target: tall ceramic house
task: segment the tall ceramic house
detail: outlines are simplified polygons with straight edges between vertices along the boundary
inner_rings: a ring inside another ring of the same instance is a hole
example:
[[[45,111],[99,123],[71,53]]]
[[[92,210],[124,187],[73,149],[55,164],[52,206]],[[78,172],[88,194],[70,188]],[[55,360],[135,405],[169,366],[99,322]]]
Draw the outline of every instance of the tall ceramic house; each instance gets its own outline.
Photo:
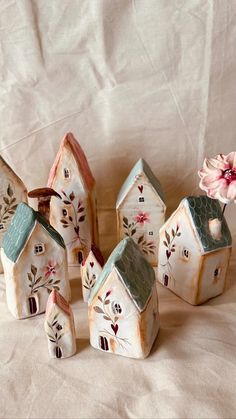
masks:
[[[27,202],[27,191],[25,186],[21,180],[10,167],[0,155],[0,247],[1,249],[3,237],[10,223],[12,218],[15,213],[17,206],[19,202]],[[0,260],[0,273],[2,272],[2,268],[1,259]]]
[[[90,294],[89,305],[89,316],[90,342],[93,347],[103,351],[134,358],[145,358],[149,353],[158,332],[159,326],[158,301],[155,283],[155,275],[154,270],[142,254],[137,246],[131,238],[126,238],[119,243],[104,266],[103,270]]]
[[[144,255],[153,267],[157,267],[159,231],[165,220],[165,215],[166,207],[163,192],[160,184],[147,163],[141,158],[135,165],[123,185],[118,196],[116,205],[117,217],[118,237],[119,241],[125,237],[132,237],[137,244]]]
[[[160,282],[186,301],[194,305],[200,304],[222,293],[224,289],[227,270],[231,252],[232,241],[230,232],[225,219],[222,219],[222,211],[219,202],[204,196],[191,196],[183,199],[178,207],[160,230],[158,278]]]
[[[94,191],[95,182],[88,164],[85,154],[73,135],[72,133],[67,133],[62,141],[54,163],[51,169],[48,182],[48,186],[54,189],[61,195],[62,199],[60,200],[52,196],[50,207],[50,223],[63,237],[66,244],[68,255],[68,264],[71,266],[81,266],[83,259],[87,257],[92,243],[97,242],[97,226],[96,209]]]
[[[16,212],[4,237],[2,247],[2,259],[6,283],[6,293],[8,306],[13,316],[19,319],[30,317],[45,311],[49,293],[54,289],[58,290],[67,300],[70,298],[70,287],[68,279],[68,273],[66,251],[65,245],[63,239],[60,235],[40,214],[24,203],[20,203],[17,208]]]
[[[45,320],[44,325],[46,334],[47,334],[49,354],[51,358],[66,358],[71,356],[75,354],[76,350],[76,339],[74,321],[73,313],[69,304],[56,289],[53,289],[48,299],[46,310]]]

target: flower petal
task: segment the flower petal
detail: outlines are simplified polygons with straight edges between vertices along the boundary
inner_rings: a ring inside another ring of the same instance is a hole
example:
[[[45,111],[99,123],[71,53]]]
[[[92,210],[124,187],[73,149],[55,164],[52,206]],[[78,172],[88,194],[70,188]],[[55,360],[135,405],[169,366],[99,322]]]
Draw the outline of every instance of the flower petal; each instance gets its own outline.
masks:
[[[236,181],[232,181],[229,186],[228,189],[227,194],[227,198],[231,201],[235,200],[236,198]]]
[[[226,160],[230,165],[231,168],[236,170],[236,152],[232,152],[230,153],[226,156]]]

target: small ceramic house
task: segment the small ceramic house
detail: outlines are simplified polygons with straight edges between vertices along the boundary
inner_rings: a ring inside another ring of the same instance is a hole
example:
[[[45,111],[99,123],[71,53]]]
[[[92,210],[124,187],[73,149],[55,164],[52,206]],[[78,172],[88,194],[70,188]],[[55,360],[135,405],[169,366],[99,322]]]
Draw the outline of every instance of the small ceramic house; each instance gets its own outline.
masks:
[[[221,222],[221,208],[219,202],[204,196],[191,196],[182,200],[179,206],[176,210],[160,230],[158,278],[160,282],[186,301],[194,305],[200,304],[222,293],[224,289],[226,276],[231,250],[232,242],[230,232],[224,217]]]
[[[131,238],[126,238],[119,243],[109,258],[91,293],[89,301],[89,316],[90,338],[91,345],[95,348],[112,353],[134,358],[145,358],[149,353],[158,332],[159,326],[158,301],[155,282],[155,275],[154,270],[142,254],[137,246]]]
[[[51,358],[66,358],[71,356],[75,354],[76,350],[76,339],[75,332],[74,319],[72,311],[69,304],[56,289],[53,289],[48,299],[46,311],[45,321],[44,325],[48,340],[48,345],[49,353]]]
[[[159,230],[165,220],[165,215],[166,207],[160,183],[155,176],[146,162],[141,158],[135,165],[129,175],[122,187],[118,196],[116,205],[117,215],[118,239],[120,240],[125,237],[132,237],[139,247],[142,252],[153,267],[157,267],[158,248],[159,238]]]
[[[30,317],[45,311],[49,292],[56,288],[68,300],[70,297],[70,287],[68,279],[68,273],[66,251],[64,241],[58,232],[46,221],[44,217],[26,204],[20,203],[3,240],[2,255],[2,259],[6,283],[6,288],[7,304],[13,316],[19,319]]]
[[[2,245],[2,239],[15,212],[19,202],[27,202],[27,193],[25,185],[23,183],[1,156],[0,157],[0,249]],[[3,270],[2,269],[1,258],[0,261],[0,274]]]
[[[84,153],[80,146],[72,134],[68,133],[64,137],[49,176],[48,185],[58,192],[62,196],[62,201],[52,196],[50,207],[50,223],[63,237],[66,244],[68,255],[68,264],[71,266],[81,266],[82,260],[87,257],[92,243],[97,242],[97,227],[94,191],[95,182]]]
[[[99,275],[101,274],[104,263],[104,260],[102,255],[99,249],[94,245],[92,245],[91,249],[87,258],[83,262],[81,269],[82,290],[83,296],[84,301],[87,302],[90,296],[91,291],[94,286]]]

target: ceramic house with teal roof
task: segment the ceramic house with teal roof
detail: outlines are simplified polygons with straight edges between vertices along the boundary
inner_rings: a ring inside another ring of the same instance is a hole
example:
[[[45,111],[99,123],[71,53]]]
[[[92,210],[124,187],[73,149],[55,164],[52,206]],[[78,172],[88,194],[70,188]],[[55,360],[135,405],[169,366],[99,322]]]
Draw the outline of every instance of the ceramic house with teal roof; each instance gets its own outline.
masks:
[[[49,293],[54,289],[59,290],[63,297],[68,300],[70,297],[70,288],[68,278],[67,258],[65,244],[61,236],[40,214],[24,203],[20,203],[17,208],[16,212],[4,237],[1,252],[6,284],[6,293],[8,306],[13,316],[19,319],[30,317],[45,311]]]
[[[158,278],[160,282],[186,301],[194,305],[200,304],[220,294],[224,291],[227,271],[231,252],[232,242],[231,235],[228,227],[225,218],[222,219],[222,210],[218,200],[211,199],[206,196],[191,196],[183,199],[177,209],[166,222],[160,230]]]
[[[144,255],[154,268],[157,267],[159,231],[165,220],[165,216],[166,208],[164,196],[160,183],[145,160],[141,159],[135,164],[119,193],[116,204],[118,240],[128,237],[132,237],[137,244]]]
[[[119,243],[110,256],[95,284],[91,292],[89,302],[89,316],[90,342],[93,347],[108,352],[134,358],[145,358],[149,353],[158,332],[159,326],[158,301],[155,282],[155,274],[154,270],[140,251],[138,247],[131,238],[126,238]]]
[[[27,202],[27,191],[25,186],[22,181],[12,169],[0,155],[0,248],[1,248],[4,235],[7,230],[12,218],[15,213],[18,203],[23,202],[21,201]],[[0,257],[0,274],[3,270]]]

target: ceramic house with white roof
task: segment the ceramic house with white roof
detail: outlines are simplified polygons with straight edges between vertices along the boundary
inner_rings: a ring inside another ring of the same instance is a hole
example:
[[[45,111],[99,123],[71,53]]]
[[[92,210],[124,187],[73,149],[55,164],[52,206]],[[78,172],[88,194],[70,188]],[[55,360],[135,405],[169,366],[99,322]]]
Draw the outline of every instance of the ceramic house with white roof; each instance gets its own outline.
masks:
[[[51,358],[66,358],[71,356],[75,354],[76,350],[76,339],[74,321],[73,313],[69,304],[56,289],[53,289],[49,296],[47,304],[46,311],[44,326],[48,341],[48,346],[49,354]]]
[[[70,287],[68,279],[68,274],[66,250],[63,239],[60,235],[46,220],[41,214],[35,211],[25,203],[20,203],[17,208],[16,212],[4,237],[2,247],[2,259],[5,277],[7,302],[9,309],[15,318],[20,319],[30,317],[45,311],[49,293],[55,288],[68,300],[70,297]]]
[[[160,230],[158,277],[160,282],[186,301],[194,305],[200,304],[222,293],[225,286],[226,275],[230,257],[232,244],[231,234],[227,225],[225,218],[222,219],[222,211],[219,202],[204,196],[191,196],[183,199],[177,209],[166,222]]]
[[[18,203],[22,202],[27,202],[27,191],[25,186],[21,180],[12,169],[0,155],[0,247],[1,249],[3,237],[10,223],[12,218],[15,213]],[[0,257],[0,274],[3,270]]]
[[[90,296],[91,291],[103,269],[104,261],[103,257],[98,247],[94,245],[92,245],[88,256],[83,262],[81,268],[81,276],[82,288],[83,298],[85,302],[87,302]]]
[[[148,165],[142,158],[135,165],[123,185],[119,193],[116,204],[117,218],[118,240],[128,237],[132,237],[137,244],[144,255],[153,267],[157,267],[159,231],[165,220],[165,215],[166,207],[162,189],[160,184]]]
[[[145,358],[149,353],[158,332],[159,326],[158,301],[155,280],[155,274],[154,270],[142,254],[134,241],[130,238],[126,238],[121,241],[113,251],[104,267],[102,272],[91,292],[89,300],[89,315],[90,343],[95,348],[107,352],[134,358]]]
[[[52,188],[62,196],[62,200],[52,197],[50,205],[50,223],[63,237],[66,244],[68,255],[68,264],[71,266],[81,266],[83,259],[87,257],[92,243],[97,243],[97,223],[95,199],[94,190],[95,182],[87,161],[85,154],[73,135],[68,132],[63,139],[54,163],[49,174],[48,187]]]

